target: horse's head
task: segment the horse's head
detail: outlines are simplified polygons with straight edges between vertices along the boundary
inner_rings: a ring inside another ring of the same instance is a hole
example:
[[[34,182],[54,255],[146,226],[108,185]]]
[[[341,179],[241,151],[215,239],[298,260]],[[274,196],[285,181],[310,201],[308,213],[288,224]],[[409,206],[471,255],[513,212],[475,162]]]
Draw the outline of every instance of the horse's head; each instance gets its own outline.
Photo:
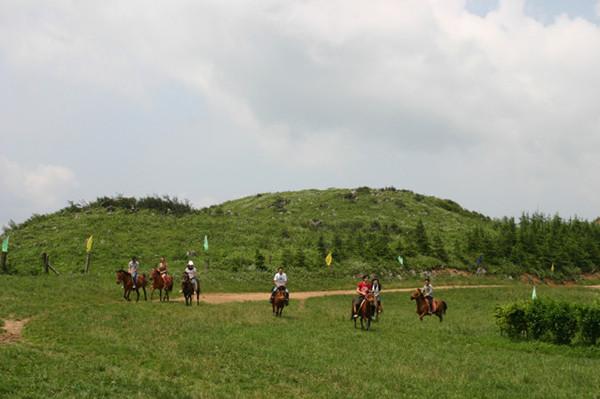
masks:
[[[117,286],[119,284],[123,281],[124,281],[124,273],[125,273],[122,269],[117,271],[116,272],[117,276],[116,281]]]
[[[423,296],[421,289],[417,288],[417,289],[412,295],[411,293],[410,299],[413,300]]]
[[[186,282],[190,281],[189,276],[190,275],[186,272],[183,272],[182,275],[181,281],[182,283],[186,283]]]
[[[150,276],[150,280],[153,280],[159,273],[157,269],[155,268],[151,270]]]
[[[375,296],[373,292],[369,291],[366,295],[365,297],[367,301],[372,302],[376,301],[375,300]]]

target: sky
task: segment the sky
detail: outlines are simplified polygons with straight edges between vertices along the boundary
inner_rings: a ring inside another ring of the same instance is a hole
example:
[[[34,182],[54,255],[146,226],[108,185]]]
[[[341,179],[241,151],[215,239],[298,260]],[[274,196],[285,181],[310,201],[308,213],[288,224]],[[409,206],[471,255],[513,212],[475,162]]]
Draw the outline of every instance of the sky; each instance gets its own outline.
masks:
[[[53,213],[73,203],[91,202],[102,196],[171,196],[200,208],[260,193],[334,188],[392,187],[452,200],[465,208],[497,219],[535,213],[590,220],[600,217],[600,189],[596,174],[600,172],[600,0],[551,1],[547,0],[297,0],[131,1],[1,0],[0,13],[0,226],[23,222],[35,214]]]

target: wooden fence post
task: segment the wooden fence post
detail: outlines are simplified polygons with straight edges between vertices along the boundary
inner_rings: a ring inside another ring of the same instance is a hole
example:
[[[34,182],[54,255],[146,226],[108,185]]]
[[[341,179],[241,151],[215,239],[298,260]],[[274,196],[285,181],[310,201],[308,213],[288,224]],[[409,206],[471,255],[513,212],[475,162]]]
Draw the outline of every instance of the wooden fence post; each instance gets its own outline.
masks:
[[[1,260],[0,262],[2,271],[5,272],[6,272],[6,266],[7,252],[3,251],[1,256]]]
[[[88,252],[87,254],[85,268],[85,272],[83,273],[88,274],[89,265],[90,261],[90,255],[92,255]]]
[[[42,258],[44,267],[45,274],[47,274],[49,273],[48,268],[48,256],[45,252],[42,254]]]

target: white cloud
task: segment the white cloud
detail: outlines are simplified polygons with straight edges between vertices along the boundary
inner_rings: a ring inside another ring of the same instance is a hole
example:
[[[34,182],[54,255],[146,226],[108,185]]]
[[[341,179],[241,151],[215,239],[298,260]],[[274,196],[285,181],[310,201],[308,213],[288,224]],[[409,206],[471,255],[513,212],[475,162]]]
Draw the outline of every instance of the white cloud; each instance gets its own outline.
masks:
[[[9,1],[0,2],[0,47],[2,71],[36,82],[54,81],[69,88],[72,99],[55,92],[59,110],[76,108],[71,114],[64,112],[59,126],[69,126],[72,117],[102,121],[104,107],[97,101],[98,92],[153,115],[158,107],[164,115],[151,139],[140,127],[138,111],[114,115],[124,133],[140,140],[156,140],[152,148],[166,148],[160,136],[172,137],[174,126],[194,126],[185,149],[223,142],[206,138],[218,135],[245,145],[234,152],[241,165],[260,164],[298,182],[317,174],[334,180],[342,174],[362,175],[360,185],[389,176],[387,184],[403,187],[395,170],[382,170],[384,156],[414,161],[401,167],[415,171],[415,182],[429,180],[449,189],[445,197],[459,196],[472,185],[463,181],[490,179],[489,187],[503,187],[502,193],[523,199],[556,197],[557,186],[587,196],[586,214],[600,206],[598,196],[590,193],[589,184],[599,166],[595,154],[600,147],[597,87],[600,81],[600,28],[595,22],[559,13],[547,24],[527,15],[525,0],[503,0],[482,18],[465,10],[466,0],[392,1],[278,1],[250,2],[234,0],[171,3],[125,2],[47,2]],[[163,87],[173,85],[198,99],[199,108],[184,116],[193,121],[175,125],[174,118],[183,104],[162,99]],[[28,136],[62,137],[56,128],[40,129],[39,123],[24,124],[8,120],[11,131],[28,130]],[[55,168],[28,169],[33,176],[52,176],[66,187],[75,179]],[[55,115],[45,102],[34,103],[31,115]],[[177,176],[179,171],[167,169],[182,162],[174,153],[164,167],[164,175]],[[104,152],[122,160],[125,149],[106,144]],[[213,157],[226,160],[230,148],[209,147]],[[37,195],[31,187],[44,184],[22,184],[16,191]],[[18,93],[0,99],[10,105]],[[263,176],[258,165],[248,175]],[[205,194],[189,191],[188,196],[199,199]],[[449,183],[437,179],[441,168]],[[469,198],[476,198],[482,191],[473,189]],[[573,213],[565,195],[565,212]],[[36,95],[36,85],[27,95]],[[82,97],[84,105],[74,103]]]
[[[3,202],[12,208],[17,209],[21,208],[25,205],[29,208],[33,208],[37,212],[55,211],[57,207],[65,205],[70,195],[78,185],[75,173],[66,167],[54,165],[38,165],[33,168],[25,167],[11,161],[0,154],[0,190],[3,194]]]

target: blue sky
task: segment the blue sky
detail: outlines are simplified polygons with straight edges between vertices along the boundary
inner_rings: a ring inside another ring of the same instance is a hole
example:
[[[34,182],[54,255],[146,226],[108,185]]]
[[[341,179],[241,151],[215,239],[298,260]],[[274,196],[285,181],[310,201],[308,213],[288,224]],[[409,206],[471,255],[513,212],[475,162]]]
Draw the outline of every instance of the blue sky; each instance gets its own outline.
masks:
[[[167,195],[189,200],[198,208],[258,193],[316,188],[395,187],[454,200],[466,208],[497,218],[535,212],[590,219],[600,216],[600,196],[595,174],[600,168],[600,96],[600,2],[420,0],[392,1],[190,1],[150,3],[143,1],[95,1],[83,2],[4,0],[0,5],[0,225],[23,221],[35,213],[53,212],[74,202],[121,194],[129,196]]]

